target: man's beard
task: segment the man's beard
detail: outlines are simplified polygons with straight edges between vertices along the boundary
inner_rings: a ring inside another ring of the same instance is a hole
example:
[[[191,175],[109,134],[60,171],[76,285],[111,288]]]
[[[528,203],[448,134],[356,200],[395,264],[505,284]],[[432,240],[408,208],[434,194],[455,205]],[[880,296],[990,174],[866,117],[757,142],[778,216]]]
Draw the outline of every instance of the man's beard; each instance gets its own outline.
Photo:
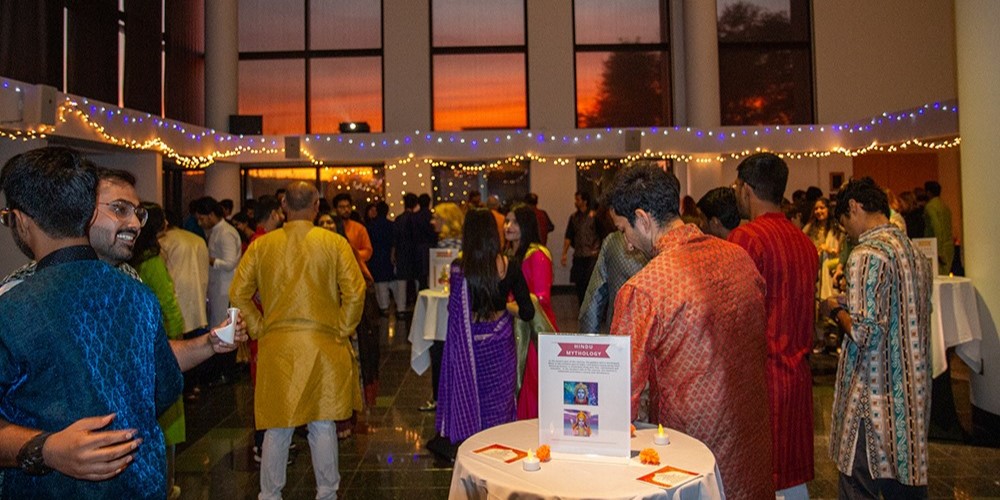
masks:
[[[12,229],[11,233],[16,245],[22,253],[30,259],[33,260],[35,259],[35,255],[31,248],[27,244],[20,236],[18,228],[12,225],[11,229]]]

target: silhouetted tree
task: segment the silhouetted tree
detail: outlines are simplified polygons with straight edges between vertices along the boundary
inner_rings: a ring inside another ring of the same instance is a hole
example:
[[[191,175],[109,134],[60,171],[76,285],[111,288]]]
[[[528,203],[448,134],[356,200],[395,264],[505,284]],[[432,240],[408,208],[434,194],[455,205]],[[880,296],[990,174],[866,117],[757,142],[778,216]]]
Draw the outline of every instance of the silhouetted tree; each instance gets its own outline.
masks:
[[[720,49],[720,89],[722,97],[722,123],[728,125],[786,124],[806,119],[796,115],[796,75],[801,69],[794,50],[759,50],[731,45],[726,46],[725,42],[785,41],[792,38],[792,28],[788,13],[767,11],[758,5],[746,2],[737,2],[726,7],[720,15],[718,24],[719,38],[723,43]]]
[[[580,126],[596,128],[612,126],[655,126],[664,124],[664,106],[663,101],[668,89],[664,88],[661,70],[661,57],[655,52],[622,51],[612,53],[604,62],[602,80],[595,107],[588,113],[581,114]]]

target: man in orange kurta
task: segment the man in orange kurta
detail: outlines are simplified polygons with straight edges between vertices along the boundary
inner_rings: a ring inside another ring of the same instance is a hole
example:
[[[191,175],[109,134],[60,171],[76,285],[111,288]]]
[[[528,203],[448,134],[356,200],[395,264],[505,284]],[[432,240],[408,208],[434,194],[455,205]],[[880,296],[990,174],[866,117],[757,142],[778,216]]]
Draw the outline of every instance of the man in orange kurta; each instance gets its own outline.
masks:
[[[691,435],[705,443],[717,458],[725,493],[730,498],[775,498],[771,478],[771,447],[764,371],[766,359],[764,299],[764,282],[747,253],[735,245],[704,234],[694,225],[684,225],[679,216],[679,183],[675,177],[654,166],[635,166],[620,172],[609,194],[613,220],[630,245],[650,257],[651,261],[622,287],[616,299],[611,334],[632,337],[632,416],[637,415],[641,393],[648,382],[651,401],[650,420]]]

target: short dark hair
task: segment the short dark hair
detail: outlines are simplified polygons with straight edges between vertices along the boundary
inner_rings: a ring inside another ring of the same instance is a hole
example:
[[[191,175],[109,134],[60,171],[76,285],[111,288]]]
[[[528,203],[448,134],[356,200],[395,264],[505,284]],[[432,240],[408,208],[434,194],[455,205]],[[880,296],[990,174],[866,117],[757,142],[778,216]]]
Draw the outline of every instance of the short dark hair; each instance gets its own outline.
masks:
[[[532,206],[537,206],[538,202],[538,196],[536,193],[530,192],[525,195],[524,199],[525,203],[526,203]]]
[[[222,207],[217,200],[209,196],[206,196],[193,201],[193,214],[204,215],[214,214],[221,219],[224,215]]]
[[[788,168],[784,160],[772,153],[758,153],[747,157],[737,166],[737,177],[746,184],[750,186],[755,195],[762,200],[776,204],[781,204],[788,179]]]
[[[657,221],[662,224],[667,223],[679,217],[679,195],[680,187],[678,179],[672,174],[655,165],[639,165],[626,168],[618,172],[606,196],[606,202],[618,215],[627,219],[630,224],[635,225],[635,211],[640,208],[649,213]]]
[[[384,201],[380,200],[375,203],[376,211],[377,216],[384,216],[388,215],[389,211],[389,205]]]
[[[421,208],[429,208],[431,203],[431,199],[430,195],[426,193],[423,193],[418,196],[418,203]]]
[[[860,204],[865,212],[872,213],[880,213],[889,218],[890,210],[887,196],[871,177],[866,177],[862,179],[853,179],[840,188],[835,209],[835,217],[838,219],[846,214],[849,209],[849,200],[853,200]]]
[[[281,209],[281,205],[279,201],[275,196],[269,195],[262,195],[257,201],[255,206],[253,223],[254,225],[254,229],[275,211]]]
[[[341,192],[332,198],[331,202],[334,208],[337,206],[340,201],[346,200],[349,204],[353,206],[353,202],[352,198],[350,194],[346,192]]]
[[[574,196],[579,196],[582,200],[588,204],[588,207],[592,201],[592,198],[589,192],[583,191],[577,191]]]
[[[730,187],[718,187],[711,190],[707,193],[697,202],[697,206],[707,219],[714,217],[718,219],[726,229],[733,230],[740,224],[740,218],[735,191]]]
[[[418,205],[418,199],[416,195],[408,192],[403,195],[403,203],[405,209],[411,209]]]
[[[123,183],[134,187],[137,181],[134,175],[130,172],[119,169],[113,169],[98,167],[98,175],[100,181],[106,181]]]
[[[925,181],[924,188],[928,194],[930,198],[936,197],[941,195],[941,186],[938,182],[934,181]]]
[[[97,167],[74,150],[62,147],[44,147],[20,154],[10,159],[0,172],[0,189],[4,194],[8,208],[20,210],[32,218],[42,231],[55,238],[74,238],[86,236],[89,223],[93,217],[96,205],[98,180]]]
[[[231,199],[224,199],[219,202],[221,207],[226,211],[230,211],[231,213],[234,208],[234,201]]]

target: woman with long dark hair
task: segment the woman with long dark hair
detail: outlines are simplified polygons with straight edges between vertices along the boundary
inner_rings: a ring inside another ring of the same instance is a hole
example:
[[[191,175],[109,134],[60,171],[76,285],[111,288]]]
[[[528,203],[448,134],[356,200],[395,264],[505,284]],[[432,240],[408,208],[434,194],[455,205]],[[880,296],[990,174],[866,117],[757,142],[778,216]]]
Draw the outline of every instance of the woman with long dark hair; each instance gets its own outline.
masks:
[[[518,392],[517,415],[518,419],[538,418],[538,382],[537,337],[538,331],[556,331],[555,315],[551,303],[551,289],[553,278],[552,259],[548,249],[541,245],[535,211],[526,205],[518,205],[507,214],[504,227],[510,259],[513,267],[521,269],[530,292],[536,298],[547,322],[544,326],[524,324],[516,324],[518,355]]]
[[[472,208],[467,213],[463,228],[462,255],[451,265],[448,327],[443,356],[436,419],[436,430],[455,444],[484,429],[512,421],[515,417],[516,352],[512,316],[508,309],[507,296],[512,293],[515,300],[518,318],[530,322],[535,312],[523,274],[502,254],[495,219],[487,208]]]
[[[166,218],[163,209],[156,203],[144,202],[140,205],[148,213],[146,223],[135,240],[133,248],[133,256],[129,263],[137,272],[143,283],[154,292],[160,304],[163,317],[164,329],[169,339],[182,339],[185,327],[184,319],[176,298],[173,281],[168,272],[164,259],[160,256],[161,250],[158,238],[161,233],[166,230]],[[167,460],[168,496],[173,494],[174,486],[175,445],[186,440],[183,399],[179,398],[174,404],[157,418],[163,432],[167,449]]]

